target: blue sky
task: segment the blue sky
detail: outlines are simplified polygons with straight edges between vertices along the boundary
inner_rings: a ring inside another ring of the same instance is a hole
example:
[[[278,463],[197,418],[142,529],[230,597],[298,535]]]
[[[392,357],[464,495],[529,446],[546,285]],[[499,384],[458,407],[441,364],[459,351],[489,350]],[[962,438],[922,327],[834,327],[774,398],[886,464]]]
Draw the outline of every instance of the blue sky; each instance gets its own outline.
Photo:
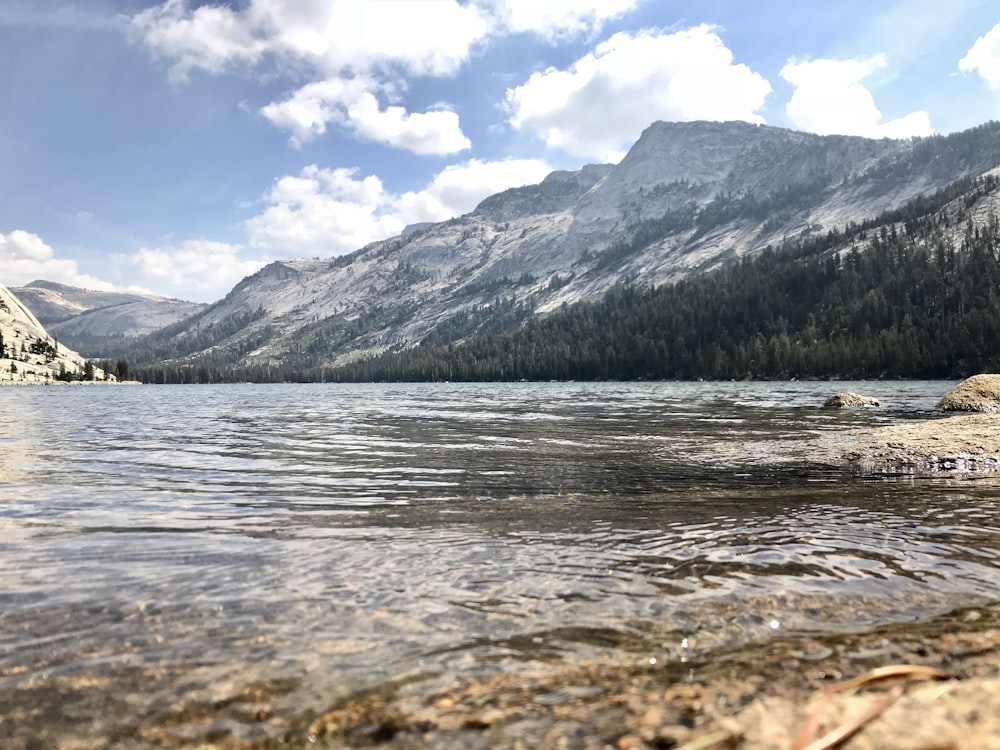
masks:
[[[1000,3],[981,0],[553,0],[0,0],[0,282],[11,287],[39,278],[93,288],[132,288],[199,301],[218,300],[241,278],[274,259],[339,256],[419,221],[439,221],[467,212],[489,193],[541,180],[549,171],[620,159],[646,126],[656,120],[744,120],[820,133],[905,137],[954,132],[1000,117]]]

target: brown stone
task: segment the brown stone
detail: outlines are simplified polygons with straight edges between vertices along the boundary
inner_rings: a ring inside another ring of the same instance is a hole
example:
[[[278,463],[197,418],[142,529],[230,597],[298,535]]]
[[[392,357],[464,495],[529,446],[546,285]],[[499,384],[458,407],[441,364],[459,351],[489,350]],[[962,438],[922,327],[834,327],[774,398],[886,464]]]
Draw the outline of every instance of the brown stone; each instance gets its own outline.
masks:
[[[937,404],[938,408],[948,411],[993,412],[1000,412],[1000,374],[980,374],[968,378],[957,385]]]
[[[877,399],[850,392],[843,392],[830,396],[824,403],[824,408],[872,407],[877,407],[881,405]]]

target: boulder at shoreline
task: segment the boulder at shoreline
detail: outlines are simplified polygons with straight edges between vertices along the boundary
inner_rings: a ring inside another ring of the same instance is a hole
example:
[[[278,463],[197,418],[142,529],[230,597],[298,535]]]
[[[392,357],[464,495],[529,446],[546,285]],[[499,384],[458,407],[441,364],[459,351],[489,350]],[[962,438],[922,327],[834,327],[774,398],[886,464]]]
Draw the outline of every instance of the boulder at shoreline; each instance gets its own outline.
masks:
[[[947,411],[985,412],[1000,412],[1000,374],[979,374],[966,379],[957,385],[937,403],[938,408]]]
[[[823,404],[824,408],[872,407],[879,407],[880,403],[877,399],[861,395],[851,392],[842,392],[829,397]]]
[[[927,419],[907,419],[856,434],[862,438],[842,454],[849,464],[861,467],[863,471],[886,472],[930,472],[947,471],[970,472],[1000,472],[1000,374],[980,374],[962,381],[938,402],[938,408],[947,412],[968,412],[963,414],[937,415]]]

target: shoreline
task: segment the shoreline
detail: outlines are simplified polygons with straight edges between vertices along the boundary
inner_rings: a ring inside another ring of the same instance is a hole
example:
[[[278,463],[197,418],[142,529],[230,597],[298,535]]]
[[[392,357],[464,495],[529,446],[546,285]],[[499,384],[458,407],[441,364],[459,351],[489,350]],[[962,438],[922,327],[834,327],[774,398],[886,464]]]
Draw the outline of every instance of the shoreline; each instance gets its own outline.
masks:
[[[116,386],[121,385],[125,386],[142,385],[142,381],[106,381],[102,380],[86,381],[70,381],[48,380],[24,381],[0,380],[0,387],[7,386],[23,387],[40,386],[44,387],[55,386]]]

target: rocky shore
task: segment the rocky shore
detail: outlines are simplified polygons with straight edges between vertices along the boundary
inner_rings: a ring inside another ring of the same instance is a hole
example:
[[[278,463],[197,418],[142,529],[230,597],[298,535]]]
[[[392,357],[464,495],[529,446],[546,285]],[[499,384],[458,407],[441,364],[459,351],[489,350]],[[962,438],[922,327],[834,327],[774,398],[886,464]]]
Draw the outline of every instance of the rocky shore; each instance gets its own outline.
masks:
[[[846,449],[844,456],[849,464],[871,472],[893,472],[897,471],[924,472],[952,471],[963,472],[1000,471],[1000,414],[962,414],[937,417],[888,426],[855,435],[858,443]]]
[[[944,396],[938,404],[941,413],[925,419],[908,421],[854,435],[857,440],[845,449],[843,456],[849,464],[868,472],[979,472],[1000,470],[1000,375],[984,374],[966,379]]]
[[[83,709],[72,701],[108,677],[69,673],[54,677],[55,691],[43,681],[26,683],[6,696],[8,724],[0,723],[3,746],[14,750],[48,747],[77,750],[197,747],[215,750],[277,750],[281,748],[371,748],[455,750],[526,750],[540,748],[595,750],[826,750],[1000,750],[1000,604],[958,610],[920,623],[900,623],[858,633],[782,635],[727,651],[697,654],[683,660],[652,660],[645,654],[620,649],[603,657],[571,662],[557,657],[513,663],[500,674],[411,674],[350,695],[319,712],[295,710],[283,705],[288,684],[258,682],[225,697],[178,702],[132,722],[120,721],[110,737],[64,739],[53,721],[50,734],[18,733],[18,719],[49,710],[54,717]],[[128,716],[127,696],[115,694],[106,705]],[[161,666],[150,666],[147,674],[133,676],[138,685],[160,678]],[[115,724],[114,713],[104,713],[101,722]]]

